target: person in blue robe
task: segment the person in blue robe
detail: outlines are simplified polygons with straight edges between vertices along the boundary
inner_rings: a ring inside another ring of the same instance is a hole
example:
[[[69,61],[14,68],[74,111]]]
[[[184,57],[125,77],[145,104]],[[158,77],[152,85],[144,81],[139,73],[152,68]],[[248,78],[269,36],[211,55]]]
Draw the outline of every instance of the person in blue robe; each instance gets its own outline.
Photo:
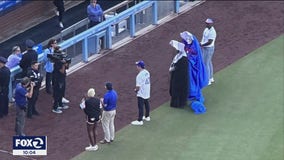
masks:
[[[208,78],[205,66],[203,62],[202,55],[202,51],[199,42],[195,36],[187,31],[185,31],[179,34],[181,35],[182,41],[185,46],[184,50],[186,52],[189,64],[188,67],[189,77],[189,81],[188,100],[192,101],[191,102],[190,104],[193,111],[197,114],[201,114],[206,112],[206,107],[204,106],[204,102],[205,100],[203,95],[202,94],[202,89],[208,85]]]

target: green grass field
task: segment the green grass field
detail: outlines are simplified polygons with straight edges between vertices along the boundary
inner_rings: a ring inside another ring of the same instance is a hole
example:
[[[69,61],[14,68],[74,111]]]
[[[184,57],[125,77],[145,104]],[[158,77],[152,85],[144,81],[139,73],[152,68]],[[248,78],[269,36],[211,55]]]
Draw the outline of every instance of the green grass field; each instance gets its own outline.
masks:
[[[170,108],[168,102],[151,112],[151,122],[145,122],[143,126],[127,126],[117,132],[115,142],[110,145],[99,145],[99,150],[94,152],[84,152],[74,158],[74,160],[283,160],[284,155],[283,108],[284,104],[283,99],[284,85],[284,51],[283,47],[284,41],[283,35],[258,49],[217,73],[214,76],[216,83],[204,89],[204,93],[206,100],[207,113],[202,115],[195,115],[189,108],[183,109],[178,109]]]

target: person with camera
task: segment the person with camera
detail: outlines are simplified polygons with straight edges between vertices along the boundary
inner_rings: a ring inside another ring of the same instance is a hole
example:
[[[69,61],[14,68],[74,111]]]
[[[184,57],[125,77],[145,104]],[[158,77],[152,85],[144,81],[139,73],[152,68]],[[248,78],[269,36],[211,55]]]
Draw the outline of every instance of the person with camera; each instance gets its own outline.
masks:
[[[52,57],[52,58],[54,62],[54,68],[52,76],[53,94],[54,101],[53,108],[52,112],[59,114],[62,113],[62,109],[67,109],[70,108],[66,105],[63,105],[62,99],[63,99],[65,93],[66,79],[66,70],[68,69],[69,65],[70,62],[71,64],[71,59],[67,58],[66,54],[63,52],[59,50],[56,50]]]
[[[31,98],[33,94],[34,82],[31,82],[29,78],[28,77],[24,77],[21,81],[21,83],[18,83],[16,87],[15,94],[16,115],[15,131],[17,136],[25,136],[24,132],[25,118],[25,114],[27,107],[27,98]]]
[[[31,98],[28,98],[27,118],[32,118],[32,115],[39,115],[39,114],[35,107],[39,94],[39,92],[41,85],[43,77],[42,77],[40,72],[39,71],[39,65],[41,64],[36,61],[33,61],[31,66],[28,70],[27,75],[30,79],[35,84],[34,86],[33,93]]]

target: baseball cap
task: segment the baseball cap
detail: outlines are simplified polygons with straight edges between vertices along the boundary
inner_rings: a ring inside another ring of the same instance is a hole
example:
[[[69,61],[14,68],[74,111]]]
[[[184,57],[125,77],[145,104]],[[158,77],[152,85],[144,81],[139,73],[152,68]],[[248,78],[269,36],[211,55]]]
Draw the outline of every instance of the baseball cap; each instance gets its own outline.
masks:
[[[141,61],[137,61],[135,64],[140,67],[144,69],[145,68],[145,64],[144,61],[140,60]]]
[[[35,45],[35,42],[33,40],[29,39],[28,38],[25,42],[26,47],[31,48]]]
[[[210,23],[208,24],[213,23],[213,20],[209,18],[207,18],[205,22],[206,23]]]
[[[7,61],[7,59],[1,56],[0,58],[0,62],[5,64]]]
[[[106,85],[107,90],[112,90],[112,83],[110,82],[106,82],[105,87]]]

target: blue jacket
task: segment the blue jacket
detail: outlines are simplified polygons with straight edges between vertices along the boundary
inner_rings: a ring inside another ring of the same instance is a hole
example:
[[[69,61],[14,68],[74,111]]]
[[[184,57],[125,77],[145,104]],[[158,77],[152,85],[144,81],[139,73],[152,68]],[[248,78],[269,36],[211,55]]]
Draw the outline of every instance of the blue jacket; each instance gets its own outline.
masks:
[[[44,54],[43,58],[44,56],[43,60],[45,64],[44,69],[45,67],[46,72],[51,73],[52,73],[54,68],[53,63],[54,62],[51,62],[49,58],[46,56],[49,54],[53,54],[53,50],[50,48],[48,48],[44,50]]]
[[[102,22],[103,20],[103,11],[100,5],[98,4],[95,5],[95,8],[91,3],[89,6],[88,4],[87,11],[88,17],[90,21],[97,22]]]
[[[104,96],[104,110],[107,111],[115,110],[117,105],[117,94],[115,90],[109,90]]]

